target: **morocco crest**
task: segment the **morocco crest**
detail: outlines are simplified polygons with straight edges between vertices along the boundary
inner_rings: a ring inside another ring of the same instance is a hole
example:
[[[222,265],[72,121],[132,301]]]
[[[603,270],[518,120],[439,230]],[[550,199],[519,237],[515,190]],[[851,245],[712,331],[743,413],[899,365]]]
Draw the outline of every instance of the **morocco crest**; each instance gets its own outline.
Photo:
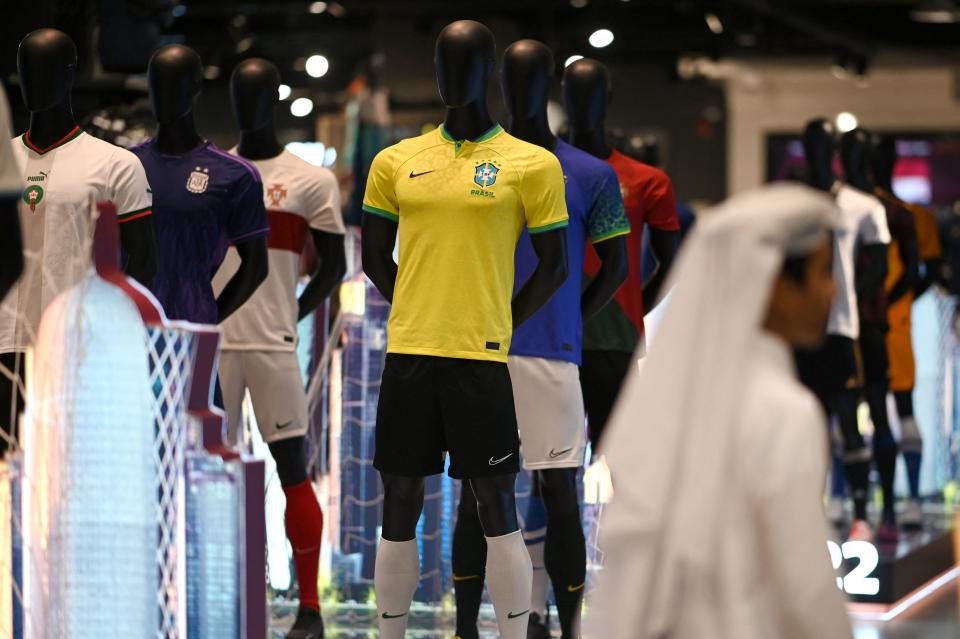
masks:
[[[36,208],[43,198],[44,194],[43,187],[36,185],[31,185],[24,189],[22,197],[24,202],[29,206],[31,212],[36,212]]]

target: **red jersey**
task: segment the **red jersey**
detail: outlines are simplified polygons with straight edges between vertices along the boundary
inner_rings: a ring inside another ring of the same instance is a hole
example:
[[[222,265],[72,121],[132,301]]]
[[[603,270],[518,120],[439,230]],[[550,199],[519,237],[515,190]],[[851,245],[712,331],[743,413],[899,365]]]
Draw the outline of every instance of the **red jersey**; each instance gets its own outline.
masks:
[[[588,350],[608,350],[633,352],[644,334],[642,288],[642,242],[644,226],[648,224],[654,228],[666,231],[680,231],[680,226],[672,183],[666,173],[652,166],[642,163],[614,150],[608,160],[618,177],[631,232],[626,237],[628,252],[628,277],[611,302],[585,324],[583,349]],[[592,278],[599,270],[601,263],[592,245],[588,243],[583,267],[587,276]]]

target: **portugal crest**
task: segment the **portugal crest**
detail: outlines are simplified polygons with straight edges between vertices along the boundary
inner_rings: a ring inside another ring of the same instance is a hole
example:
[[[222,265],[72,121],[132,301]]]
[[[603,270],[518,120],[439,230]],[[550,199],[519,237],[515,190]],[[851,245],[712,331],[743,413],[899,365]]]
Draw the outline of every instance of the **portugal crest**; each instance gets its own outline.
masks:
[[[209,179],[208,169],[197,166],[188,178],[186,185],[187,190],[193,193],[202,193],[206,191]]]
[[[31,185],[25,188],[22,195],[23,201],[30,207],[31,212],[35,212],[37,206],[42,200],[44,195],[44,191],[42,187],[37,185]]]
[[[496,180],[497,174],[499,170],[495,165],[489,162],[484,162],[476,167],[474,182],[482,188],[487,188],[493,186]]]
[[[282,184],[272,184],[266,193],[271,202],[271,206],[279,206],[285,198],[287,194],[286,188],[285,190]]]

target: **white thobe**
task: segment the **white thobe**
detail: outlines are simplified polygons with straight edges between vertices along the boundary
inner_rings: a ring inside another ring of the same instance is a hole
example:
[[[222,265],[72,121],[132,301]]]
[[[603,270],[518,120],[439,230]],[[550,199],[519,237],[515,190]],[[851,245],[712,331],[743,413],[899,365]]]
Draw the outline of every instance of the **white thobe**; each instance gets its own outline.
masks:
[[[733,432],[735,463],[726,486],[702,486],[722,501],[719,521],[702,521],[717,535],[716,553],[710,567],[694,568],[685,575],[675,623],[668,639],[845,639],[851,637],[851,629],[825,542],[832,536],[823,511],[822,499],[828,454],[824,416],[813,396],[797,382],[791,352],[783,341],[763,333],[755,338],[744,379],[744,402]],[[636,534],[629,508],[612,508],[601,524],[601,548],[605,553],[599,588],[591,603],[595,615],[589,635],[614,639],[646,639],[642,608],[636,605],[640,592],[656,591],[657,583],[648,583],[657,549],[641,548],[642,543],[657,544],[658,539]],[[634,464],[662,465],[655,442],[643,438],[641,429],[619,429],[624,441],[605,442],[610,447],[632,446]],[[614,469],[614,501],[642,500],[643,486],[629,484],[630,468]],[[642,413],[631,417],[641,421]]]

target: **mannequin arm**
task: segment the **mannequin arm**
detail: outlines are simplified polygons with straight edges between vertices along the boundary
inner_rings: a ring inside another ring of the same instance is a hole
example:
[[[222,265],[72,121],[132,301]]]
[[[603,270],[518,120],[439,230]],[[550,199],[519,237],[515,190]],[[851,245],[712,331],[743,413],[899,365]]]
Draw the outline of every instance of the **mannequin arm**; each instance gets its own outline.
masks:
[[[398,269],[397,265],[393,258],[393,252],[396,242],[398,224],[380,216],[371,214],[365,214],[362,221],[361,232],[361,247],[363,268],[364,272],[385,299],[392,304]]]
[[[512,302],[513,325],[514,329],[532,316],[539,308],[543,306],[564,282],[568,275],[567,228],[559,228],[549,231],[530,235],[534,251],[538,259],[538,263],[533,273],[517,293]]]
[[[898,238],[898,247],[901,261],[903,265],[903,274],[894,284],[888,293],[888,303],[893,304],[909,292],[916,290],[920,280],[919,273],[919,253],[915,235],[911,236]]]
[[[218,324],[222,322],[245,303],[267,277],[269,268],[268,263],[267,242],[265,237],[258,237],[234,245],[241,260],[240,266],[228,282],[217,299],[218,315]]]
[[[680,235],[678,231],[667,231],[655,228],[649,227],[650,248],[656,261],[656,265],[653,272],[647,281],[643,284],[642,295],[644,311],[648,312],[654,308],[659,301],[661,288],[669,271],[678,249]]]
[[[298,320],[302,319],[317,308],[331,293],[340,282],[346,271],[346,262],[344,244],[344,236],[311,229],[311,232],[319,261],[319,265],[298,300]]]
[[[21,234],[17,206],[18,197],[0,199],[0,254],[0,302],[21,275],[24,267]]]
[[[919,278],[914,291],[916,297],[920,297],[932,284],[939,284],[946,287],[947,280],[944,274],[944,262],[941,257],[923,261],[924,270],[923,274]]]
[[[871,244],[861,247],[866,254],[866,267],[859,272],[856,281],[856,292],[861,304],[872,302],[883,290],[887,269],[887,254],[888,246],[884,244]]]
[[[123,223],[119,225],[120,242],[127,257],[124,270],[127,275],[143,285],[149,287],[158,271],[158,263],[152,223],[152,216],[147,216]]]
[[[601,262],[601,267],[584,291],[581,297],[581,314],[583,323],[601,310],[612,298],[628,276],[627,251],[625,236],[618,236],[593,245]]]

